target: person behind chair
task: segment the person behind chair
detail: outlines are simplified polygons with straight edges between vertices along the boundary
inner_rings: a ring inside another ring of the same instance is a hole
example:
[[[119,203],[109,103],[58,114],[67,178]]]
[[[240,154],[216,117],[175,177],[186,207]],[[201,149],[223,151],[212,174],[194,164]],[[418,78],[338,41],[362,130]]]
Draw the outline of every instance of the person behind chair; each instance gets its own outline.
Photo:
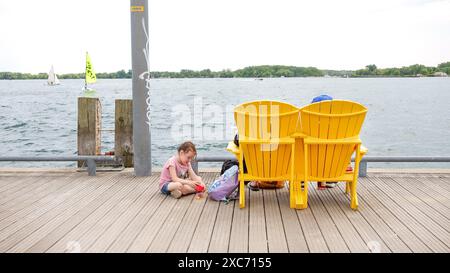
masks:
[[[318,189],[320,190],[328,188],[333,188],[336,186],[337,182],[317,182],[318,184]],[[330,96],[325,94],[324,94],[314,97],[311,103],[315,103],[328,100],[332,100],[334,99]]]

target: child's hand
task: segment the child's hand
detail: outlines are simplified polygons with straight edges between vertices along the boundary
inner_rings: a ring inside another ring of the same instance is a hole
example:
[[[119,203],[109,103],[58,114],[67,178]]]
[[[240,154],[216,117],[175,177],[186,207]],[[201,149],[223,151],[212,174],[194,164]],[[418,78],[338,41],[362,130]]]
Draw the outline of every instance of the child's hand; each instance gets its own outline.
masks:
[[[188,183],[188,185],[194,188],[195,188],[195,187],[197,184],[197,182],[192,180],[189,180]]]
[[[196,184],[194,185],[202,185],[204,184],[200,181],[192,181]]]

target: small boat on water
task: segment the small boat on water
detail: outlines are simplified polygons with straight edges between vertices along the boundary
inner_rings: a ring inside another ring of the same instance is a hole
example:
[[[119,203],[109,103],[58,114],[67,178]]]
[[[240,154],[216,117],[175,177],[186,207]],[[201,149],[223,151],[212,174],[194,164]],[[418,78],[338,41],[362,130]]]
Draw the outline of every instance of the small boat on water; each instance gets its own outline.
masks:
[[[93,69],[93,68],[89,54],[86,51],[86,58],[85,77],[85,84],[82,90],[83,90],[83,95],[86,96],[94,96],[96,95],[96,91],[93,89],[88,87],[88,83],[95,83],[96,81],[96,75]]]
[[[53,65],[52,65],[50,70],[48,76],[47,84],[50,86],[59,85],[60,83],[59,79],[58,79],[56,74],[54,73],[54,69]]]

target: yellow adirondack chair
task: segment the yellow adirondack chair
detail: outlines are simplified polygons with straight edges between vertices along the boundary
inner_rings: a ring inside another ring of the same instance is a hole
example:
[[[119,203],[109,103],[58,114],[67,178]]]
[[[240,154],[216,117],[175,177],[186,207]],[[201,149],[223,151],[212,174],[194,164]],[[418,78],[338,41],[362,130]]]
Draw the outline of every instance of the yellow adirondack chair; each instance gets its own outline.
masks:
[[[254,180],[263,181],[294,181],[294,139],[292,136],[295,132],[298,120],[299,112],[298,108],[290,104],[274,101],[252,101],[237,106],[234,111],[234,116],[238,131],[239,137],[239,148],[232,141],[228,145],[227,150],[235,154],[239,161],[239,184],[240,195],[239,200],[241,208],[245,207],[245,190],[244,181]],[[293,187],[291,187],[291,208],[296,201],[301,207],[301,200],[293,200]],[[247,173],[244,173],[244,159],[246,164]]]
[[[360,161],[363,155],[367,152],[366,148],[361,146],[361,142],[359,135],[361,128],[367,112],[366,108],[360,104],[354,102],[341,100],[335,100],[331,101],[324,101],[308,105],[300,109],[300,125],[294,135],[296,142],[296,181],[306,181],[303,188],[295,192],[296,196],[301,196],[303,203],[300,208],[307,208],[308,181],[313,181],[339,181],[346,182],[346,193],[350,192],[351,200],[351,208],[356,210],[358,206],[358,202],[356,189]],[[350,163],[351,157],[355,152],[355,164],[352,172],[346,172],[346,168]]]

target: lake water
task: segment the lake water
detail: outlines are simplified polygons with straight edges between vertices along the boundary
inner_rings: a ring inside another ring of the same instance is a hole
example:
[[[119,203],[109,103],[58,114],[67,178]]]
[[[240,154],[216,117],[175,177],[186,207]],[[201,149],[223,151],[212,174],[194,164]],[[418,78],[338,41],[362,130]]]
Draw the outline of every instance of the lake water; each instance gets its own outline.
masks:
[[[359,102],[369,109],[361,134],[365,146],[369,147],[369,154],[375,156],[450,156],[450,78],[382,78],[378,79],[326,78],[271,78],[263,80],[245,79],[156,79],[151,82],[152,161],[155,166],[161,166],[170,155],[175,152],[178,143],[184,138],[194,139],[200,154],[219,155],[226,155],[225,147],[233,134],[232,106],[251,100],[270,99],[283,101],[299,106],[308,104],[314,96],[325,93],[337,99],[347,99]],[[44,80],[2,80],[0,84],[0,155],[69,155],[76,154],[77,146],[76,134],[77,124],[77,97],[81,95],[83,80],[62,80],[62,85],[49,87]],[[114,129],[114,99],[131,98],[131,80],[125,79],[116,80],[99,80],[93,87],[97,90],[102,106],[102,128],[107,129]],[[64,162],[0,162],[0,166],[22,167],[27,166],[74,166],[74,163]],[[106,131],[102,135],[102,152],[112,150],[114,146],[114,133]],[[449,167],[449,164],[426,163],[422,164],[402,164],[396,165],[380,163],[369,166]],[[192,119],[194,128],[189,127]],[[215,110],[215,117],[211,114]]]

